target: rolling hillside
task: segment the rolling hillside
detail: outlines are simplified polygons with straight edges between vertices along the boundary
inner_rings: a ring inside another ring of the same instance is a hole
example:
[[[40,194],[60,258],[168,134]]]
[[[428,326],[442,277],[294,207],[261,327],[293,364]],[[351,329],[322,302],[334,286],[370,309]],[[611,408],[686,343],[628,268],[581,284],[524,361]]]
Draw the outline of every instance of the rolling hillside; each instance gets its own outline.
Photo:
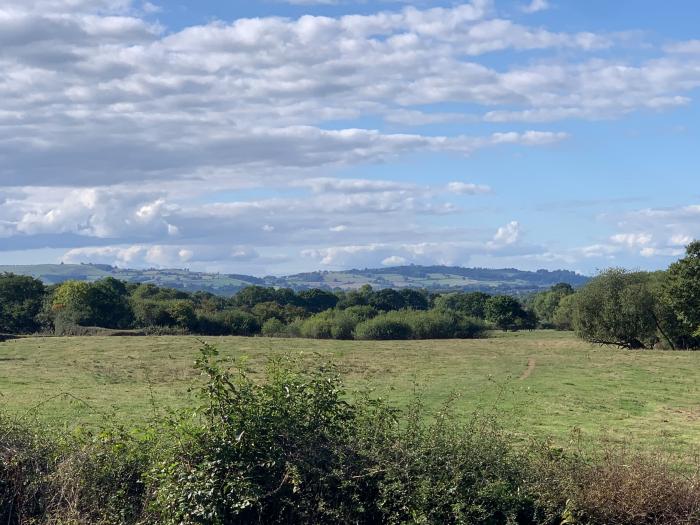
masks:
[[[190,291],[205,291],[222,295],[232,295],[245,286],[254,285],[285,287],[301,290],[310,288],[339,289],[353,289],[368,284],[375,288],[423,288],[435,291],[479,290],[493,293],[514,294],[525,294],[548,288],[560,282],[566,282],[578,287],[588,281],[587,277],[566,270],[532,272],[513,269],[492,269],[437,266],[407,266],[373,269],[338,271],[320,271],[280,277],[269,276],[262,278],[247,275],[203,273],[179,269],[152,269],[142,270],[115,268],[107,265],[85,264],[78,265],[64,264],[17,266],[0,265],[0,273],[7,272],[37,277],[50,285],[73,279],[92,281],[111,276],[129,282],[148,283]]]

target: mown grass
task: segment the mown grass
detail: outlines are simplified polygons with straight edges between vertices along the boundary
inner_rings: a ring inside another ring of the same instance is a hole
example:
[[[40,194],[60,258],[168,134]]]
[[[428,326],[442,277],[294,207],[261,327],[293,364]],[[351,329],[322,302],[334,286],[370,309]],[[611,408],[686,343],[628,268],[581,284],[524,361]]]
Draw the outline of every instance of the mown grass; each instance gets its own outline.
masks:
[[[456,406],[466,414],[478,409],[496,413],[503,424],[523,436],[552,437],[562,443],[578,437],[627,442],[638,448],[688,454],[700,447],[700,353],[689,352],[625,351],[591,346],[566,333],[541,331],[528,333],[500,334],[481,340],[407,341],[382,342],[218,337],[125,337],[27,338],[0,343],[0,403],[8,412],[68,426],[93,423],[105,415],[127,423],[143,421],[164,408],[177,408],[190,403],[192,395],[187,390],[200,379],[191,366],[203,339],[217,346],[224,358],[245,359],[250,371],[261,373],[269,356],[290,353],[312,361],[331,359],[339,365],[349,389],[370,389],[400,405],[412,399],[417,388],[421,390],[428,408],[435,408],[455,393],[460,396]],[[522,380],[530,362],[530,375]]]

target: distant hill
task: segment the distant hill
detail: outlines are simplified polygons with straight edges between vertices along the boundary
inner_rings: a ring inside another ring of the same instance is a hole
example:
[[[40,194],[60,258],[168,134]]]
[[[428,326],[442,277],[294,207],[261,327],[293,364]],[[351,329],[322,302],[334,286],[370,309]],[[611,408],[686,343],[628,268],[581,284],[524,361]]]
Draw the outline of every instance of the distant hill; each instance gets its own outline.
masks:
[[[286,287],[301,290],[310,288],[339,289],[355,289],[367,284],[377,289],[386,288],[423,288],[433,291],[482,291],[498,294],[522,295],[546,289],[560,282],[566,282],[575,287],[585,284],[590,278],[570,271],[564,270],[551,271],[539,270],[535,272],[512,269],[494,269],[439,266],[404,266],[373,269],[338,271],[319,271],[280,277],[271,276],[260,278],[244,275],[203,273],[180,269],[153,269],[141,270],[116,268],[108,265],[90,264],[48,264],[44,265],[0,265],[0,273],[7,272],[37,277],[47,284],[55,284],[70,280],[94,281],[109,276],[129,282],[147,283],[189,291],[205,291],[221,295],[232,295],[242,288],[251,285]]]

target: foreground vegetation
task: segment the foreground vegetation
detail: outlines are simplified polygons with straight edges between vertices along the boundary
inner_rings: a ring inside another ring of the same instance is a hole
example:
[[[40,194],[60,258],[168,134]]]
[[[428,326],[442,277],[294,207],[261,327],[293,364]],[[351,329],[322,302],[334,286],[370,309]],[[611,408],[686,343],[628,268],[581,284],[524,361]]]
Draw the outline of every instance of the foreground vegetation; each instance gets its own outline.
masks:
[[[630,455],[614,448],[596,456],[534,442],[527,448],[513,448],[508,435],[492,421],[476,415],[466,420],[456,415],[449,401],[436,412],[427,413],[419,395],[402,411],[373,396],[362,396],[348,402],[340,376],[330,363],[312,368],[280,357],[269,363],[264,381],[251,380],[244,365],[227,369],[217,360],[215,348],[205,345],[195,366],[205,377],[196,406],[136,428],[105,427],[95,432],[53,433],[0,415],[0,521],[11,525],[23,523],[244,523],[344,523],[637,524],[645,523],[686,524],[700,520],[700,477],[677,474],[659,457]]]

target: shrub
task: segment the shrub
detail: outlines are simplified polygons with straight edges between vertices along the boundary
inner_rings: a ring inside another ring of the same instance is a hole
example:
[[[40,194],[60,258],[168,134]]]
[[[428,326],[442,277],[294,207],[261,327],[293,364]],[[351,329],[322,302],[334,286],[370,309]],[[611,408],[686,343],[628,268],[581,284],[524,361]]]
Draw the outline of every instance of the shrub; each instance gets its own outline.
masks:
[[[411,328],[412,338],[417,339],[441,339],[452,338],[454,335],[454,317],[447,314],[435,311],[423,312],[405,311],[407,312],[401,312],[395,317],[404,319],[408,323]]]
[[[354,334],[355,328],[360,321],[359,317],[350,312],[344,311],[335,311],[333,315],[333,320],[331,330],[332,338],[340,340],[350,340],[354,338]]]
[[[525,483],[527,464],[508,446],[508,438],[489,421],[476,418],[465,426],[447,407],[429,424],[418,402],[405,419],[379,401],[364,400],[351,405],[345,401],[343,386],[333,368],[325,365],[310,371],[276,360],[269,369],[266,383],[254,382],[241,370],[226,372],[213,360],[214,350],[209,347],[197,364],[211,378],[203,391],[205,403],[201,423],[177,426],[178,438],[171,449],[151,471],[156,489],[153,508],[160,523],[511,523],[531,524],[548,522]]]
[[[205,335],[230,335],[230,328],[226,323],[220,312],[197,312],[197,333]]]
[[[260,324],[257,318],[253,315],[241,310],[226,310],[221,313],[224,323],[229,327],[231,335],[244,336],[248,336],[256,334],[260,332]]]
[[[381,314],[371,320],[359,324],[356,328],[356,339],[435,339],[458,338],[474,338],[482,336],[485,331],[484,323],[479,320],[468,317],[455,312],[449,312],[433,310],[429,311],[420,311],[406,310]]]
[[[359,319],[360,322],[376,317],[378,315],[378,311],[374,307],[367,305],[355,305],[344,309],[344,312],[351,314]]]
[[[12,525],[27,523],[115,523],[134,524],[146,517],[148,498],[144,478],[154,455],[148,439],[136,439],[130,434],[118,429],[105,429],[98,434],[86,433],[75,433],[60,438],[45,429],[32,429],[0,414],[0,522]]]
[[[300,327],[301,336],[305,338],[322,339],[331,339],[332,337],[333,319],[331,314],[327,312],[322,312],[324,313],[314,315],[303,322]]]
[[[287,334],[287,326],[281,321],[275,318],[268,319],[262,326],[261,331],[261,335],[268,337],[285,337]]]
[[[355,329],[355,338],[363,340],[403,340],[412,338],[412,330],[410,325],[405,321],[394,318],[388,315],[381,315],[369,320],[365,321],[358,324]]]
[[[484,337],[486,333],[487,328],[485,324],[481,319],[475,318],[465,315],[455,315],[453,318],[453,328],[454,330],[453,337],[459,339],[471,339]]]
[[[168,303],[164,301],[160,301],[148,299],[138,299],[132,296],[131,305],[134,313],[136,325],[143,328],[151,326],[171,326],[175,323],[168,311]]]

